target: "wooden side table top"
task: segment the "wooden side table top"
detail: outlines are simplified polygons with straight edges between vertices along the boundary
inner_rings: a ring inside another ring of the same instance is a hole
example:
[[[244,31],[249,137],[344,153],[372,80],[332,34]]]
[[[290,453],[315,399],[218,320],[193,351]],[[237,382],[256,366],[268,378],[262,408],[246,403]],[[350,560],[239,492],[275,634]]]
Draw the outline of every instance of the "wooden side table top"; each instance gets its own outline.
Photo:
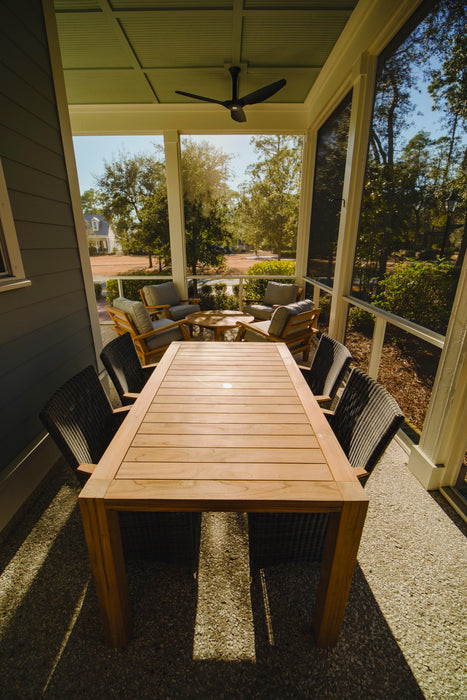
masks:
[[[255,320],[254,316],[235,310],[206,310],[187,315],[185,319],[188,323],[210,329],[214,330],[216,340],[221,340],[225,330],[232,329],[236,327],[238,320],[248,324]]]

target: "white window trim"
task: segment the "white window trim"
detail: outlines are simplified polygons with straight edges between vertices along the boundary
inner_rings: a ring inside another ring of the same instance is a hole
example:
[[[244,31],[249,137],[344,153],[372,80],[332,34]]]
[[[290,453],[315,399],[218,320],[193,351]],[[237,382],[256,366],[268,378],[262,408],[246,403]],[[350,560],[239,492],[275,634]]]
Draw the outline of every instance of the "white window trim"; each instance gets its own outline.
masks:
[[[0,292],[31,285],[31,281],[26,279],[19,246],[5,178],[1,160],[0,158],[0,248],[3,260],[9,276],[0,278]]]

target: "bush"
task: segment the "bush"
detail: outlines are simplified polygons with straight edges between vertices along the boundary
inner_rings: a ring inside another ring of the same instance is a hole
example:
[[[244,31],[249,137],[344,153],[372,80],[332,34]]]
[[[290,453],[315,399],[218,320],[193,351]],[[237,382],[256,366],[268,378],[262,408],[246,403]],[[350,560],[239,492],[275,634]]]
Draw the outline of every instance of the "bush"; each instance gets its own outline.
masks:
[[[280,275],[295,275],[295,261],[266,261],[257,263],[250,267],[247,274],[250,275],[279,275],[274,281],[293,284],[294,280],[280,277]],[[244,298],[252,299],[259,302],[263,299],[267,284],[269,280],[265,279],[259,279],[257,280],[245,282],[244,289]]]
[[[367,335],[372,335],[374,324],[374,319],[373,315],[366,311],[357,307],[353,306],[349,309],[348,320],[348,327],[350,330],[359,331]]]
[[[238,310],[238,298],[232,295],[227,293],[227,285],[223,283],[219,283],[212,286],[206,284],[201,287],[200,298],[200,305],[202,310],[211,310],[215,309],[234,310]]]
[[[444,262],[417,261],[405,262],[395,266],[379,284],[380,291],[374,302],[378,306],[394,314],[437,332],[445,334],[450,315],[459,277],[459,269]]]
[[[94,288],[96,300],[100,298],[102,294],[102,284],[94,282]]]

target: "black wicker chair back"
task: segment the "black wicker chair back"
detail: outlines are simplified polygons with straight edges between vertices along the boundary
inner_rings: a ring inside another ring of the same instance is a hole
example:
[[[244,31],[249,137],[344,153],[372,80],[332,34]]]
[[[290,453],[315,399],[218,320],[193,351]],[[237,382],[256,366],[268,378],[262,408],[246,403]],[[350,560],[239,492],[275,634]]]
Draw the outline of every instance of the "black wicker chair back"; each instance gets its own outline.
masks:
[[[370,473],[405,419],[395,400],[382,386],[358,369],[353,369],[347,382],[334,414],[327,417],[352,467],[362,467]],[[250,556],[250,566],[252,570],[280,563],[294,561],[303,561],[312,562],[321,560],[328,523],[328,514],[248,513]]]
[[[139,358],[133,343],[130,333],[124,333],[108,343],[103,349],[100,355],[102,361],[117,391],[123,405],[131,404],[135,400],[125,396],[126,393],[139,393],[152,373],[154,368],[149,366],[143,367],[140,362]]]
[[[75,471],[80,463],[94,464],[98,462],[125,417],[124,413],[114,414],[110,403],[93,366],[89,366],[70,379],[53,395],[40,413],[40,419],[83,485],[88,476]]]
[[[96,464],[104,453],[125,417],[126,412],[114,413],[94,367],[89,366],[67,381],[50,399],[40,414],[41,420],[83,486],[89,476],[76,471],[80,463]],[[128,559],[144,559],[168,562],[196,569],[199,549],[201,513],[188,513],[120,512],[119,517],[123,551]]]
[[[341,343],[325,334],[322,334],[320,339],[309,370],[301,370],[312,392],[316,395],[326,395],[332,400],[335,396],[339,387],[343,380],[352,358],[350,351]]]
[[[383,386],[358,369],[353,369],[346,384],[341,397],[334,413],[328,416],[328,420],[340,444],[353,467],[361,467],[370,473],[374,467],[401,425],[404,421],[403,413],[395,400]]]

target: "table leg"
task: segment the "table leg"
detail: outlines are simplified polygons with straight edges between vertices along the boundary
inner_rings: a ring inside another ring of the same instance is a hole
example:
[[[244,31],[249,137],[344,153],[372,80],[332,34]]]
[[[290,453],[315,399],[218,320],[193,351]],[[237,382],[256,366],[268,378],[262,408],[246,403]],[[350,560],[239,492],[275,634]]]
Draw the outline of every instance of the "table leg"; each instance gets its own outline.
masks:
[[[101,499],[83,498],[79,500],[84,531],[86,538],[106,640],[109,645],[117,647],[126,646],[130,637],[131,627],[131,617],[128,587],[117,512],[106,509]]]
[[[214,340],[218,342],[223,340],[224,329],[220,327],[215,327],[214,330]]]
[[[367,501],[360,501],[344,501],[342,511],[330,514],[329,526],[324,549],[323,558],[314,614],[313,623],[316,642],[318,646],[332,646],[336,645],[342,624],[351,583],[357,559],[358,549],[368,505]]]

